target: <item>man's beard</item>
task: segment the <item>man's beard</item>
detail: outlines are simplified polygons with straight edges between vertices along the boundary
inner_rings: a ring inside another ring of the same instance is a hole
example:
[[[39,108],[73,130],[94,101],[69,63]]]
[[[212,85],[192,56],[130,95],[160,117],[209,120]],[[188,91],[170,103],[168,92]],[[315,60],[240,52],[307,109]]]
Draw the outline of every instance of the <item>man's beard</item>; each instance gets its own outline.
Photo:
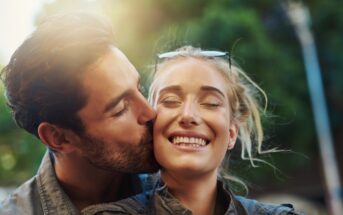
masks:
[[[83,152],[83,156],[89,163],[97,168],[108,171],[115,171],[127,173],[151,173],[156,172],[159,168],[159,166],[155,159],[153,152],[152,138],[149,132],[146,132],[144,136],[141,139],[139,145],[134,145],[129,143],[117,142],[105,142],[105,140],[98,138],[96,138],[88,134],[83,134],[81,138],[82,138],[83,142],[80,147]],[[116,151],[113,148],[120,149]]]

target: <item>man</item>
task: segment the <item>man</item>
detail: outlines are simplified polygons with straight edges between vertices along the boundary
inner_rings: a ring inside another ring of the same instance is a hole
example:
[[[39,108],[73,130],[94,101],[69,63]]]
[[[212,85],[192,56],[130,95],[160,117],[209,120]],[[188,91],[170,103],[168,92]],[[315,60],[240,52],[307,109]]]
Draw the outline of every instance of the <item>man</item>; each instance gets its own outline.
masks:
[[[1,76],[6,88],[6,95],[16,123],[22,128],[39,138],[49,149],[44,158],[36,176],[21,186],[0,205],[0,214],[78,214],[88,206],[104,202],[115,201],[142,191],[137,188],[137,178],[133,173],[156,171],[157,165],[153,156],[151,138],[147,125],[156,115],[140,92],[139,76],[134,67],[120,50],[114,46],[112,29],[108,23],[91,14],[80,13],[58,15],[50,18],[40,25],[23,43],[13,55],[9,63],[3,70]]]

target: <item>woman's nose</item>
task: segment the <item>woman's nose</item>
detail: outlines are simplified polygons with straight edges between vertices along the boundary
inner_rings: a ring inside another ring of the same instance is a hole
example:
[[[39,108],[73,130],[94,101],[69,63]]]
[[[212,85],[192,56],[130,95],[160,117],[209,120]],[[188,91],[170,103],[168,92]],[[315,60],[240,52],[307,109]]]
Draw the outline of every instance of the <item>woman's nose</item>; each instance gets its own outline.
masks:
[[[186,127],[194,126],[199,124],[199,120],[200,120],[199,114],[195,104],[193,103],[185,103],[182,109],[181,110],[179,122],[181,126]]]

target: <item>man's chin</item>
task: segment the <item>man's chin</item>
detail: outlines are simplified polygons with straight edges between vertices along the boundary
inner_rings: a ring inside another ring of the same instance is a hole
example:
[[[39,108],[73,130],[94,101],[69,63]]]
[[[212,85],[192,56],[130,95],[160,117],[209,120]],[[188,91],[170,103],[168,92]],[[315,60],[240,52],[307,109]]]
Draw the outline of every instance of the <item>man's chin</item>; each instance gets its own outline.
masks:
[[[153,155],[146,157],[148,159],[141,159],[143,160],[137,159],[135,159],[130,165],[126,166],[130,168],[125,168],[124,167],[123,172],[135,174],[148,173],[156,173],[160,168],[160,166]],[[136,162],[139,161],[139,163]]]
[[[125,164],[111,163],[113,164],[107,163],[107,165],[96,163],[92,163],[94,167],[109,172],[118,172],[132,174],[151,173],[156,173],[160,168],[160,166],[157,162],[154,157],[153,157],[148,160],[149,161],[145,161],[137,160],[140,161],[138,164],[136,159],[134,162],[129,162]]]
[[[154,158],[154,161],[149,162],[149,165],[145,166],[147,167],[142,168],[142,171],[138,171],[137,173],[156,173],[161,167]]]

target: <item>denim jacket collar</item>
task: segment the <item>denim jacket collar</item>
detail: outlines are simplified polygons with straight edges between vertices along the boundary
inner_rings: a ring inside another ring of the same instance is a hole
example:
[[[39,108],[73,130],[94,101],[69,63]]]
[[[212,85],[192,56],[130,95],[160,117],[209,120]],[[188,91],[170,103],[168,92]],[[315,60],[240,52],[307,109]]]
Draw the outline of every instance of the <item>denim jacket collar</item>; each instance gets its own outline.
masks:
[[[161,205],[165,208],[169,208],[169,210],[174,212],[177,214],[181,214],[190,215],[193,213],[192,212],[184,207],[173,195],[168,192],[168,189],[166,185],[162,182],[161,184],[162,186],[156,189],[155,202],[155,206]],[[236,201],[233,194],[227,189],[225,187],[222,181],[218,180],[217,183],[217,190],[218,194],[216,195],[221,195],[222,198],[224,198],[223,202],[226,202],[226,205],[222,205],[227,209],[225,213],[225,215],[231,215],[242,214],[242,215],[246,214],[246,212],[240,203],[241,202]]]
[[[74,206],[69,198],[60,185],[57,180],[56,174],[55,174],[53,162],[54,162],[53,157],[49,152],[46,152],[44,156],[40,167],[38,171],[37,178],[38,189],[44,215],[62,214],[75,215],[79,214],[78,210]]]

